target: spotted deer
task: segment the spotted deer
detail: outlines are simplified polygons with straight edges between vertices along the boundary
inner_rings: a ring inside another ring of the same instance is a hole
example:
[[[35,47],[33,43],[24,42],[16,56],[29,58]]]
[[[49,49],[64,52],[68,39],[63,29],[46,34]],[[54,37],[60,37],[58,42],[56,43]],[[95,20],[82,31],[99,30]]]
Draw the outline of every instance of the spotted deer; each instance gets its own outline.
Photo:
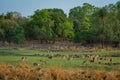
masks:
[[[22,62],[25,62],[27,58],[24,56],[21,57]]]
[[[33,66],[37,67],[37,66],[41,65],[37,63],[33,63]]]

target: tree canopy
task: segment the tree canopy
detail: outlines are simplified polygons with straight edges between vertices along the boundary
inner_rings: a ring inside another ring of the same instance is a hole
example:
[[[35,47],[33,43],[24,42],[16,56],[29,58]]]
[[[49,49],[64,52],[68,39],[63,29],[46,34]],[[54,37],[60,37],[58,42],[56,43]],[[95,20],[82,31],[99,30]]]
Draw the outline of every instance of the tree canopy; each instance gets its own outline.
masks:
[[[109,4],[100,8],[98,7],[96,7],[88,3],[85,3],[81,6],[77,6],[71,9],[70,8],[69,15],[66,15],[62,9],[55,8],[47,9],[43,9],[41,10],[37,9],[34,13],[34,14],[29,17],[24,17],[18,12],[8,12],[5,14],[0,14],[0,40],[2,41],[6,41],[10,42],[19,43],[23,42],[26,40],[32,40],[36,39],[41,40],[45,40],[47,43],[51,41],[54,41],[59,38],[65,40],[65,39],[69,39],[74,42],[81,43],[88,43],[86,44],[93,43],[99,43],[103,46],[106,44],[110,43],[115,43],[116,45],[120,44],[120,1],[119,1],[115,4]]]

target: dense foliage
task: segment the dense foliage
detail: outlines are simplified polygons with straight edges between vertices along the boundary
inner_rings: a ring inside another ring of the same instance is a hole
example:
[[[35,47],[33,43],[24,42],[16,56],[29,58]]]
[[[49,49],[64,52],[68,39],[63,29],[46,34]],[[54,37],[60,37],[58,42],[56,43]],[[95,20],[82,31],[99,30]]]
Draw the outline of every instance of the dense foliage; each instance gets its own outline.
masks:
[[[62,9],[58,9],[56,8],[52,9],[48,9],[36,10],[32,16],[26,18],[26,17],[21,16],[21,14],[17,12],[9,12],[6,14],[0,14],[0,40],[3,41],[18,43],[23,42],[26,40],[32,40],[37,39],[41,41],[46,41],[46,43],[55,42],[56,39],[69,40],[76,42],[88,44],[93,43],[101,43],[103,48],[105,44],[117,44],[114,46],[119,46],[120,42],[120,1],[119,1],[115,4],[110,4],[103,7],[102,8],[96,7],[90,4],[86,3],[83,4],[83,6],[78,6],[71,9],[70,10],[69,15],[67,16]]]

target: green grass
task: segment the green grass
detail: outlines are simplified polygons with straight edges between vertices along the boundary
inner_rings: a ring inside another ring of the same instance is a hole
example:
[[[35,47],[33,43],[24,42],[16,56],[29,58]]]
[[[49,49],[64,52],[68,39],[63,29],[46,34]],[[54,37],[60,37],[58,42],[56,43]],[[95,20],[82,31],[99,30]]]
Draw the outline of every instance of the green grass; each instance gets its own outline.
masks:
[[[24,48],[16,47],[0,47],[0,53],[4,52],[11,53],[19,54],[23,55],[27,55],[40,54],[67,54],[71,55],[76,54],[93,54],[106,55],[119,54],[120,56],[120,50],[106,50],[102,49],[104,50],[92,51],[94,52],[89,51],[85,52],[87,51],[75,51],[77,52],[70,51],[66,51],[56,52],[46,51],[36,50],[32,50]]]
[[[80,68],[85,69],[98,69],[113,70],[120,70],[120,64],[119,66],[115,66],[101,65],[95,63],[91,63],[87,65],[83,65],[82,63],[84,59],[80,58],[75,59],[71,61],[67,60],[68,59],[56,58],[49,59],[46,57],[42,57],[32,56],[28,56],[26,62],[27,64],[32,65],[34,63],[39,63],[40,65],[40,67],[48,68],[53,67],[58,67],[68,69],[73,68],[71,69],[76,69]],[[21,56],[0,56],[0,63],[3,64],[3,63],[16,65],[20,65],[22,63],[21,58]],[[119,62],[120,60],[120,58],[113,58],[114,63],[115,62]],[[40,62],[40,60],[45,60],[46,62],[46,64]]]
[[[16,65],[20,63],[20,57],[16,56],[0,56],[0,63],[2,64],[6,63],[7,64],[11,64]]]
[[[97,64],[97,61],[96,63],[92,63],[85,65],[82,64],[82,63],[85,59],[80,58],[76,58],[73,60],[63,59],[59,57],[57,57],[59,58],[55,57],[51,59],[46,58],[48,57],[31,56],[27,56],[27,58],[26,63],[30,65],[33,65],[33,63],[39,63],[40,65],[40,67],[48,68],[53,67],[58,67],[68,69],[72,69],[70,68],[75,69],[81,68],[84,69],[96,69],[100,70],[98,69],[113,70],[120,70],[120,65],[114,65],[116,66],[112,65],[113,66],[103,65]],[[91,52],[85,52],[81,51],[77,52],[68,51],[60,52],[50,52],[46,51],[34,50],[30,50],[22,48],[5,47],[0,47],[0,53],[4,52],[11,53],[19,54],[24,55],[42,54],[67,54],[71,55],[76,54],[85,54],[83,53],[90,54],[98,54],[102,55],[115,54],[115,53],[120,54],[120,50],[113,50],[109,51],[103,50]],[[5,56],[1,55],[0,56],[0,64],[4,64],[4,63],[8,64],[19,65],[22,63],[21,58],[21,56],[3,55]],[[113,60],[113,62],[120,62],[120,57],[114,57]],[[40,60],[45,60],[46,62],[46,64],[40,62]]]

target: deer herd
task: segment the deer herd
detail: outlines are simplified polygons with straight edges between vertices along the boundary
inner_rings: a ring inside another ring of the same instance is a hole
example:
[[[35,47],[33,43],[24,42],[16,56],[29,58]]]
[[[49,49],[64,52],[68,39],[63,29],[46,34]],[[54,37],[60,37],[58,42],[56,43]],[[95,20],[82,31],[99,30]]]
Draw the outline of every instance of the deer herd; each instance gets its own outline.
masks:
[[[84,54],[83,53],[82,58],[85,59],[82,63],[82,64],[86,64],[95,63],[95,62],[99,64],[107,64],[112,65],[113,61],[112,57],[105,57],[98,55],[88,54]]]
[[[53,57],[58,57],[64,59],[66,59],[70,61],[74,60],[76,58],[82,58],[83,60],[81,63],[81,65],[88,65],[94,63],[101,64],[110,65],[114,64],[113,65],[116,63],[113,63],[113,58],[111,57],[106,57],[98,55],[92,54],[88,54],[74,55],[67,55],[53,54],[55,55],[51,54],[50,56],[50,54],[46,56],[49,60],[47,62],[47,60],[39,60],[39,63],[33,63],[33,66],[39,66],[41,64],[45,64],[51,59],[55,58]],[[26,56],[22,56],[21,58],[22,62],[26,62],[27,58]]]

